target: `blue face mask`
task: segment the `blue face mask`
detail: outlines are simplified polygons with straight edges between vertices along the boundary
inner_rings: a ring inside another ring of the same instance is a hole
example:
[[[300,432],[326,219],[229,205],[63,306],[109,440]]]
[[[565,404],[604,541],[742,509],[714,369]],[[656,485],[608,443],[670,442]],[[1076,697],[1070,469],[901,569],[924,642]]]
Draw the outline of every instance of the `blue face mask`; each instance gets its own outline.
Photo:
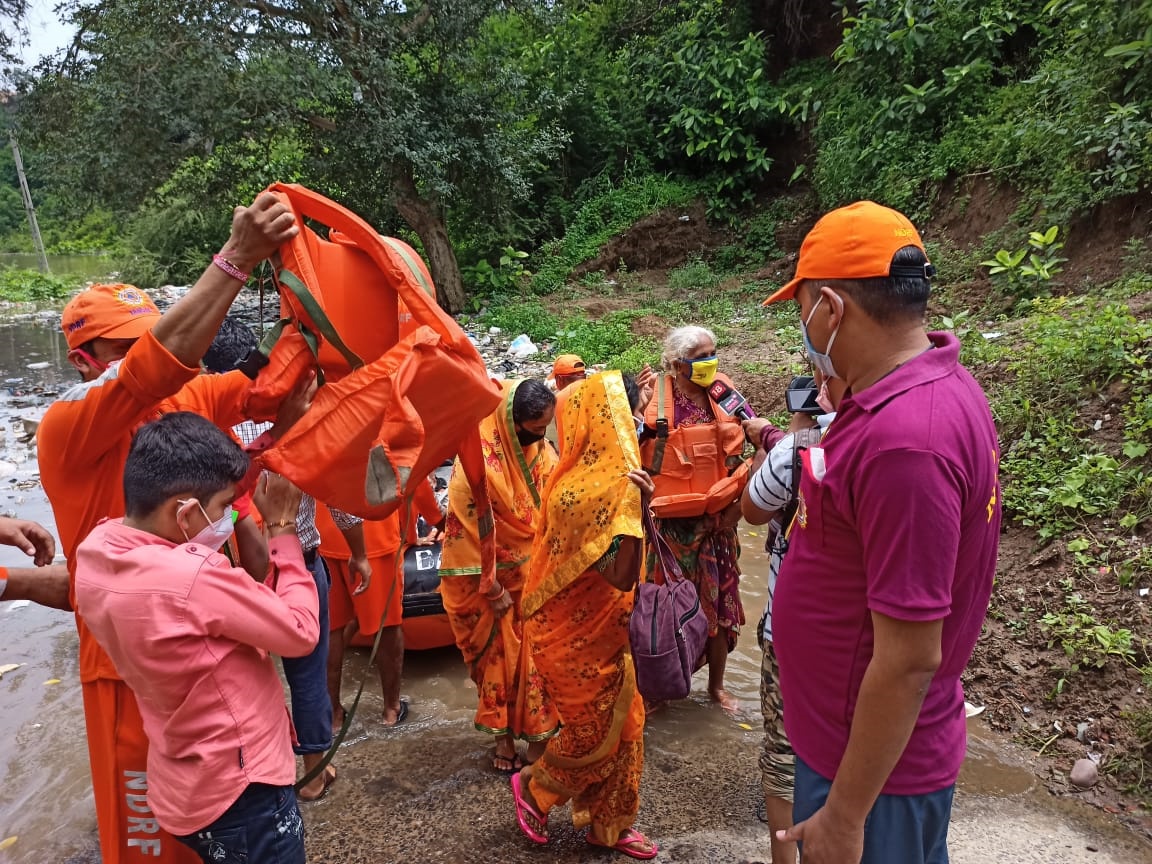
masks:
[[[839,323],[829,338],[827,346],[824,352],[818,352],[811,341],[808,331],[808,325],[820,304],[825,301],[822,295],[801,326],[805,348],[814,369],[818,371],[826,378],[834,378],[839,377],[834,368],[830,353],[839,329]]]

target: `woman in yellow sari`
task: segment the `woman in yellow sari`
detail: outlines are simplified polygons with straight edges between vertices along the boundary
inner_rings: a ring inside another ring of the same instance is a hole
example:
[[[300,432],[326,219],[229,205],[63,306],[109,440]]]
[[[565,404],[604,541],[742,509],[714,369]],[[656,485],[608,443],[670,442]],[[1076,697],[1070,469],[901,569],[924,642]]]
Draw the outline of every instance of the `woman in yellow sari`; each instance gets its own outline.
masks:
[[[455,638],[479,692],[475,728],[497,738],[492,767],[510,775],[524,764],[514,745],[516,737],[529,741],[528,762],[540,755],[546,739],[557,732],[559,721],[522,646],[520,603],[524,577],[539,514],[540,497],[558,458],[544,435],[554,416],[555,397],[542,381],[504,381],[504,398],[497,410],[480,424],[489,493],[492,502],[497,556],[496,582],[481,586],[480,532],[471,487],[458,463],[450,481],[440,572],[442,598]]]
[[[632,826],[639,808],[639,785],[643,762],[644,704],[637,690],[628,633],[634,591],[643,561],[642,493],[650,494],[654,484],[642,470],[634,416],[639,394],[634,383],[617,372],[604,372],[572,387],[558,424],[562,456],[546,492],[524,592],[525,637],[537,669],[563,724],[559,734],[548,741],[542,757],[512,778],[517,820],[522,831],[536,843],[548,842],[547,821],[550,810],[570,800],[575,827],[588,827],[587,841],[642,860],[656,857],[658,847]]]

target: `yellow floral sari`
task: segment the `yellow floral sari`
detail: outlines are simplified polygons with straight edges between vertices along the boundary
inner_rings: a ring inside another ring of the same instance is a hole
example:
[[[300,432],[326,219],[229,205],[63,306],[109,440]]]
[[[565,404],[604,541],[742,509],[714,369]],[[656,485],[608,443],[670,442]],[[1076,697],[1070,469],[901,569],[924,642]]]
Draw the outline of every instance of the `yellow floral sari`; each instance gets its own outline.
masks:
[[[640,491],[625,475],[641,467],[637,437],[620,372],[604,372],[574,386],[558,424],[562,456],[545,494],[524,593],[525,636],[533,659],[562,723],[560,733],[549,741],[543,757],[530,767],[530,791],[543,814],[571,799],[575,827],[590,826],[597,842],[612,847],[633,824],[639,807],[639,785],[643,762],[644,703],[637,690],[627,630],[634,595],[611,586],[596,568],[617,548],[619,538],[643,538]]]
[[[540,495],[558,459],[550,444],[543,441],[522,448],[517,439],[512,416],[513,397],[520,382],[504,382],[504,401],[480,426],[487,481],[492,502],[497,556],[496,580],[513,595],[513,607],[497,617],[485,595],[491,586],[481,584],[480,532],[472,490],[457,461],[449,485],[449,508],[441,559],[441,595],[456,641],[479,692],[475,728],[494,735],[511,735],[535,742],[554,734],[559,723],[526,651],[522,650],[522,623],[520,608],[524,577],[539,514]]]

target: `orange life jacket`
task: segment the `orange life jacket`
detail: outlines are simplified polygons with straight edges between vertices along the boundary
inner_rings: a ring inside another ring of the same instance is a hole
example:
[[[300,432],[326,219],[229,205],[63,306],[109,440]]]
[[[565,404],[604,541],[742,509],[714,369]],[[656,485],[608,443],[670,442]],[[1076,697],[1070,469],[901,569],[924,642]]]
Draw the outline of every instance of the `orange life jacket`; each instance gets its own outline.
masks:
[[[491,380],[479,354],[459,325],[435,303],[433,283],[424,264],[407,243],[380,235],[354,213],[300,185],[276,184],[268,188],[296,215],[301,231],[279,249],[273,261],[281,302],[281,317],[300,331],[318,336],[315,359],[326,378],[307,413],[260,459],[269,470],[282,474],[323,503],[370,520],[391,515],[442,462],[457,455],[474,491],[482,525],[492,525],[481,446],[477,427],[500,403],[501,388]],[[483,574],[494,573],[495,547],[490,529],[482,539]],[[304,219],[330,227],[328,240],[317,235]],[[401,310],[412,318],[401,324]]]
[[[665,374],[657,377],[655,394],[645,410],[645,425],[657,434],[641,444],[642,461],[656,486],[651,505],[653,513],[659,518],[693,517],[720,512],[737,500],[748,480],[749,466],[742,458],[745,438],[739,420],[726,414],[710,399],[716,422],[675,427],[673,379]],[[725,376],[718,374],[716,379],[732,384]]]

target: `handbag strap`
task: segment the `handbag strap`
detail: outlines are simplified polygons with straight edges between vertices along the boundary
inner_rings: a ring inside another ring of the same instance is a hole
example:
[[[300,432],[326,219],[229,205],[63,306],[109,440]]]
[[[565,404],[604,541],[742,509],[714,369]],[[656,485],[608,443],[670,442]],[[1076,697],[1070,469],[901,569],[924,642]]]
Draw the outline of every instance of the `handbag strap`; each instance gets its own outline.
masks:
[[[654,445],[652,463],[648,470],[650,475],[658,475],[661,470],[669,433],[669,424],[665,402],[666,386],[671,379],[667,376],[661,374],[656,376],[657,400],[657,416],[655,424],[656,441]]]
[[[667,540],[661,536],[656,525],[650,507],[642,505],[645,531],[649,536],[655,548],[656,553],[666,577],[670,581],[678,581],[684,578],[683,572]]]

